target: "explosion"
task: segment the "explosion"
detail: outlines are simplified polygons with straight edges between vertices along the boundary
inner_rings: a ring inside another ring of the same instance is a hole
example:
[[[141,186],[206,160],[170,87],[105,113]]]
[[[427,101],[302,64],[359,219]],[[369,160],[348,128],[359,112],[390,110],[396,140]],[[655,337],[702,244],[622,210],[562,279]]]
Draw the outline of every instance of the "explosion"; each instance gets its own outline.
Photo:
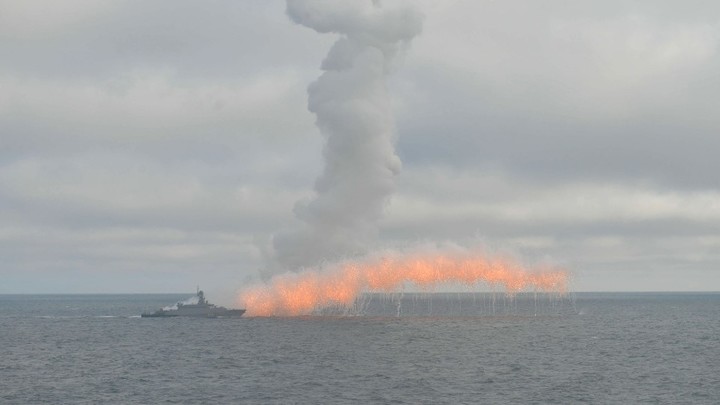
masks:
[[[312,269],[276,275],[266,284],[250,288],[241,293],[238,304],[247,309],[248,316],[290,316],[311,314],[324,308],[339,307],[351,308],[363,292],[396,292],[408,285],[424,290],[451,283],[473,286],[483,284],[504,290],[509,295],[525,290],[564,293],[567,288],[567,273],[557,268],[530,269],[511,259],[489,259],[482,255],[460,254],[400,254],[378,259],[340,262],[322,269],[315,267],[319,263],[367,253],[366,247],[378,232],[378,225],[395,187],[394,179],[402,167],[393,145],[396,131],[386,79],[402,52],[422,30],[422,15],[411,1],[353,0],[339,1],[317,0],[287,0],[287,13],[292,21],[321,33],[332,33],[338,37],[321,66],[323,73],[308,89],[308,109],[317,116],[316,124],[325,141],[323,153],[324,168],[315,185],[315,196],[296,204],[294,211],[301,226],[275,234],[271,242],[265,276],[289,269]]]
[[[362,262],[343,262],[324,270],[308,270],[298,273],[288,273],[272,278],[268,284],[248,288],[240,294],[239,301],[251,316],[288,316],[309,315],[324,308],[333,307],[351,307],[363,292],[398,292],[408,283],[426,291],[444,284],[458,283],[472,287],[483,284],[503,290],[509,295],[528,290],[560,294],[567,292],[568,275],[566,271],[555,267],[528,268],[511,259],[503,258],[490,259],[469,255],[429,255],[418,254],[384,258]]]

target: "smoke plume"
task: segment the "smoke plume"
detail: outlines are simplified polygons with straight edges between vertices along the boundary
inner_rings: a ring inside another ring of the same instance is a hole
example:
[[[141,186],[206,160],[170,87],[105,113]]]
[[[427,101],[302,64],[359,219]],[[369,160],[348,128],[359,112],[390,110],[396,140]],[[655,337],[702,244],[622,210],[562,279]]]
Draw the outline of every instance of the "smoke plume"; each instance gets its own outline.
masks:
[[[379,0],[287,0],[287,13],[293,21],[322,33],[334,33],[339,35],[321,66],[323,73],[309,88],[309,110],[317,116],[316,123],[326,142],[324,148],[324,170],[316,182],[314,199],[296,203],[295,212],[303,227],[274,235],[269,269],[270,273],[291,270],[241,292],[237,304],[247,309],[248,315],[262,316],[311,314],[328,307],[351,308],[363,292],[398,292],[407,285],[426,290],[445,284],[461,284],[472,287],[481,284],[502,289],[508,294],[528,290],[563,294],[567,288],[567,272],[556,268],[528,268],[511,259],[491,258],[481,254],[455,250],[406,252],[385,252],[382,256],[366,254],[365,250],[377,232],[377,224],[394,189],[394,179],[402,166],[393,149],[395,130],[385,80],[395,58],[421,29],[422,16],[406,3],[393,2],[391,7]]]
[[[296,203],[294,214],[303,222],[300,228],[273,236],[270,270],[274,272],[314,265],[322,261],[352,256],[363,252],[377,232],[377,224],[394,189],[394,179],[402,166],[393,146],[395,131],[385,80],[396,56],[421,29],[422,16],[406,3],[394,2],[390,5],[378,0],[287,0],[287,13],[293,21],[322,33],[334,33],[340,35],[320,67],[324,72],[308,89],[308,109],[316,115],[316,124],[325,139],[323,172],[316,181],[314,199]]]

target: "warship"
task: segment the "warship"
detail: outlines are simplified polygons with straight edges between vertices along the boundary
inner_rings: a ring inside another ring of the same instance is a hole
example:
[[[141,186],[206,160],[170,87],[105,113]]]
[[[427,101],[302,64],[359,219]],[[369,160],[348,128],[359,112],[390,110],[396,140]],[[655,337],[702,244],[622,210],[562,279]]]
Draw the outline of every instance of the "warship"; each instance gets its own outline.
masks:
[[[209,303],[205,298],[203,291],[198,288],[195,296],[185,301],[176,303],[174,306],[162,308],[152,313],[142,313],[141,317],[145,318],[160,317],[204,317],[208,318],[225,317],[240,317],[245,313],[245,309],[229,309]]]

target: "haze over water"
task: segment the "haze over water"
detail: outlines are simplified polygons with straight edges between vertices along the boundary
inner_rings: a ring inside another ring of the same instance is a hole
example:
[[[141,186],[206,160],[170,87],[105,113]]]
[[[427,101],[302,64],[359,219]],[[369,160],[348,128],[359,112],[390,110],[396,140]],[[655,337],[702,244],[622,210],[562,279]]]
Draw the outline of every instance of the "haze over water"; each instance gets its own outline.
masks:
[[[404,404],[431,403],[714,403],[720,395],[720,379],[716,373],[720,350],[720,293],[579,293],[564,299],[518,297],[513,303],[497,293],[494,308],[489,294],[411,294],[373,297],[364,316],[322,316],[282,318],[202,319],[139,319],[139,313],[169,304],[190,295],[0,295],[0,404],[115,403],[135,404],[158,403],[393,403]],[[395,316],[400,302],[401,316]]]

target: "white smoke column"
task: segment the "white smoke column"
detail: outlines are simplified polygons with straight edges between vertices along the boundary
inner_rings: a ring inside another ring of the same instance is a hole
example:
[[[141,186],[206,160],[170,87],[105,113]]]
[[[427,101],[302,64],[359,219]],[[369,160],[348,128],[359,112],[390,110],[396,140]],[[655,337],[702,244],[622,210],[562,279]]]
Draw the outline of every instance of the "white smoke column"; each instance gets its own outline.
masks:
[[[317,117],[316,123],[326,140],[324,151],[325,168],[316,182],[314,200],[297,202],[294,212],[304,223],[304,228],[275,235],[273,239],[274,257],[273,270],[287,270],[316,264],[321,261],[361,253],[377,232],[377,224],[394,189],[394,179],[402,166],[393,148],[395,130],[385,79],[395,57],[421,29],[423,16],[406,3],[394,2],[388,4],[375,0],[287,0],[287,13],[293,21],[323,33],[335,33],[340,35],[320,67],[325,71],[308,89],[309,98],[308,107]]]

